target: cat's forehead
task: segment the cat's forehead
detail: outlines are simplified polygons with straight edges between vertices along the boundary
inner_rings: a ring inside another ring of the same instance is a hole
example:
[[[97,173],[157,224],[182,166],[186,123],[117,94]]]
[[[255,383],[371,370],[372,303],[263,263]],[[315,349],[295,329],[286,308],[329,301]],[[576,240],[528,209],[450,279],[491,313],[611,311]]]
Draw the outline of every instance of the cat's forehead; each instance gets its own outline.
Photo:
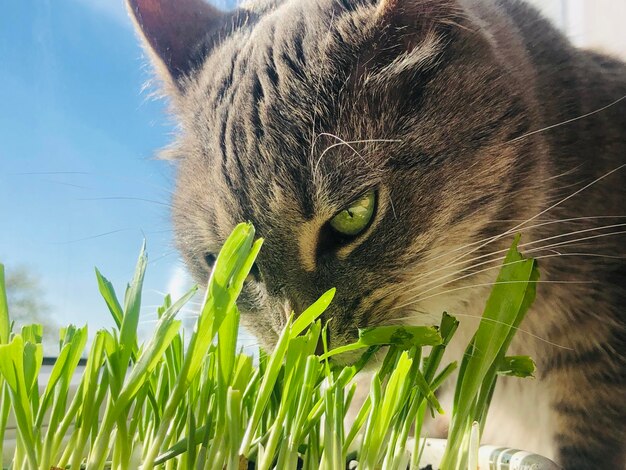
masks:
[[[376,183],[375,170],[378,165],[376,143],[354,143],[355,139],[364,140],[375,132],[354,121],[354,113],[343,112],[341,98],[348,74],[330,63],[320,41],[329,41],[329,29],[316,30],[316,22],[304,15],[301,2],[284,5],[293,21],[290,25],[271,16],[235,33],[209,56],[197,77],[187,88],[182,116],[189,155],[184,157],[199,159],[212,168],[207,177],[222,190],[213,203],[222,204],[225,198],[240,208],[237,217],[254,220],[263,225],[263,217],[269,218],[268,225],[276,226],[275,214],[292,211],[291,217],[307,220],[319,215],[327,216]]]

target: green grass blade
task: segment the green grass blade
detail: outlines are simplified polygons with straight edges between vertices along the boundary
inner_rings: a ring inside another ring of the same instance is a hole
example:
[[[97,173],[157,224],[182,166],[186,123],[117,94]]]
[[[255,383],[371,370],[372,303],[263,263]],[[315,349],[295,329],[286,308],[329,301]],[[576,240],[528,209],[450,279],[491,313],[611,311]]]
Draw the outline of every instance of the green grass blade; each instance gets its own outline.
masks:
[[[69,386],[73,374],[82,356],[88,337],[88,330],[86,325],[82,328],[75,331],[68,343],[64,344],[53,366],[45,388],[36,418],[36,427],[40,426],[47,410],[54,390],[59,380],[63,379],[63,383]],[[67,390],[63,389],[60,393],[67,394]]]
[[[29,393],[32,389],[28,388],[24,371],[24,361],[33,362],[37,359],[33,357],[36,353],[31,349],[30,353],[25,354],[25,344],[21,335],[17,334],[13,338],[11,342],[0,346],[0,372],[7,383],[13,411],[17,424],[18,434],[25,449],[30,468],[37,468],[36,450],[38,447],[35,441],[31,406]],[[27,354],[30,358],[24,359]]]
[[[380,326],[371,328],[359,329],[359,343],[365,347],[379,345],[394,345],[401,349],[406,350],[418,346],[433,346],[442,344],[442,338],[439,333],[438,328],[429,326]]]
[[[215,267],[210,278],[206,296],[201,313],[195,328],[185,361],[189,363],[184,379],[187,384],[193,379],[200,368],[205,355],[223,321],[230,312],[246,278],[261,245],[261,241],[254,242],[254,228],[249,224],[239,224],[226,242],[216,261]]]
[[[116,295],[113,285],[107,278],[103,276],[97,268],[95,268],[95,272],[98,284],[100,294],[104,299],[118,329],[121,328],[124,315],[123,310]]]
[[[120,333],[119,340],[123,353],[120,357],[121,362],[120,367],[127,367],[129,359],[137,347],[137,329],[139,318],[143,283],[147,262],[147,256],[145,250],[145,241],[142,246],[136,267],[134,277],[127,290],[124,308],[124,314],[120,328]]]
[[[326,292],[315,302],[310,306],[296,318],[291,328],[291,337],[293,338],[299,335],[321,315],[322,315],[332,301],[337,290],[333,288]]]
[[[7,298],[5,278],[5,269],[4,265],[0,262],[0,345],[9,343],[10,329],[11,326],[10,323],[8,305]]]
[[[250,447],[263,413],[268,403],[278,376],[290,342],[290,330],[291,320],[289,320],[280,337],[273,353],[270,357],[267,368],[261,382],[251,416],[240,447],[240,454],[249,457]]]
[[[456,389],[453,410],[453,417],[447,446],[441,466],[453,470],[463,465],[463,461],[456,461],[469,429],[471,417],[486,417],[485,408],[495,383],[496,361],[503,357],[525,314],[535,298],[538,273],[535,260],[524,258],[517,249],[520,237],[517,236],[505,259],[489,297],[479,326],[467,350],[462,362]],[[476,408],[479,395],[481,396],[480,406]]]
[[[533,378],[536,370],[536,365],[532,358],[528,356],[508,356],[503,358],[503,359],[498,366],[497,375],[524,378]]]

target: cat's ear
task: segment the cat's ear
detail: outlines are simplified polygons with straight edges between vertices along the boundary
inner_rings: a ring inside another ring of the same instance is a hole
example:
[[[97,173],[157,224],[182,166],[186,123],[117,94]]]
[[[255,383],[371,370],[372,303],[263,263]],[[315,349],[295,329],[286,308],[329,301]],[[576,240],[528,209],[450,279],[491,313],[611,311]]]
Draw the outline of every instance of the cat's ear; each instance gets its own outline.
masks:
[[[377,14],[381,19],[396,23],[414,24],[416,21],[421,22],[425,22],[447,24],[456,24],[464,18],[464,11],[458,0],[378,0]]]
[[[176,86],[180,78],[189,74],[198,64],[200,49],[203,42],[224,25],[227,14],[210,5],[203,0],[127,0],[127,6],[132,18],[157,69],[166,83]]]
[[[384,26],[392,26],[402,32],[409,48],[422,40],[424,36],[435,31],[447,31],[457,28],[467,27],[469,23],[466,13],[459,0],[378,0],[376,11],[377,20]]]

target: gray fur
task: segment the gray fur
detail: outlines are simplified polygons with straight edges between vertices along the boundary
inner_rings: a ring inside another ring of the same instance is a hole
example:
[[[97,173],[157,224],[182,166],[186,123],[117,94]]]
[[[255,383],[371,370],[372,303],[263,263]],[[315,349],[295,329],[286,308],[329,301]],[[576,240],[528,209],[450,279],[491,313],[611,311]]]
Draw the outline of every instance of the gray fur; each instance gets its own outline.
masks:
[[[537,301],[522,329],[513,348],[538,359],[540,375],[531,394],[506,379],[495,397],[526,411],[489,423],[496,441],[501,427],[519,428],[521,434],[502,444],[527,448],[525,433],[540,436],[535,449],[553,456],[567,469],[623,468],[626,418],[626,256],[623,222],[626,188],[626,169],[621,169],[551,209],[553,205],[626,163],[626,101],[614,102],[626,94],[626,67],[622,62],[574,47],[530,6],[515,0],[285,0],[253,3],[229,15],[193,46],[194,56],[184,74],[164,74],[181,132],[167,154],[180,160],[173,215],[180,250],[199,282],[208,278],[207,254],[216,253],[236,223],[250,219],[266,242],[257,263],[254,280],[247,284],[241,304],[244,324],[271,348],[289,310],[300,311],[332,286],[338,291],[329,313],[332,347],[354,339],[357,328],[395,322],[436,323],[442,311],[477,316],[497,272],[499,252],[511,243],[512,233],[482,244],[475,242],[505,233],[523,222],[523,244],[559,236],[528,246],[528,250],[584,237],[594,238],[530,252],[539,257],[542,276]],[[355,198],[375,187],[380,200],[372,227],[351,241],[329,232],[327,220]],[[135,14],[147,3],[167,3],[172,0],[131,0]],[[462,317],[466,338],[477,322]],[[587,117],[546,130],[541,129],[590,113]],[[549,424],[537,431],[529,423],[548,419]],[[158,39],[159,30],[144,31],[145,37]]]

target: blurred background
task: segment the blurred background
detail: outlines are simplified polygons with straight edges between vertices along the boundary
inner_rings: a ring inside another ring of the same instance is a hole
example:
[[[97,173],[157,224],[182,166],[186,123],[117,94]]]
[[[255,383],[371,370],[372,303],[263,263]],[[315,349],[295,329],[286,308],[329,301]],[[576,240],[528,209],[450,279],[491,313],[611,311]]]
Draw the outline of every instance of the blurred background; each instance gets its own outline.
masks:
[[[143,238],[147,240],[150,261],[146,277],[141,329],[147,335],[156,321],[156,309],[166,292],[179,297],[190,284],[172,241],[169,208],[173,171],[170,163],[154,159],[155,151],[167,144],[174,127],[165,112],[166,104],[153,98],[152,89],[144,87],[151,76],[149,65],[138,43],[121,0],[11,0],[3,3],[0,31],[0,261],[6,265],[10,307],[18,325],[32,321],[43,322],[49,335],[45,353],[53,356],[58,325],[89,323],[92,337],[96,330],[113,324],[104,302],[99,297],[93,269],[96,265],[113,283],[122,297]],[[626,57],[626,0],[533,0],[579,46],[592,47]],[[189,324],[193,323],[195,303],[183,312]],[[235,1],[212,1],[223,8],[233,8]],[[243,343],[253,344],[255,340],[243,335]]]

